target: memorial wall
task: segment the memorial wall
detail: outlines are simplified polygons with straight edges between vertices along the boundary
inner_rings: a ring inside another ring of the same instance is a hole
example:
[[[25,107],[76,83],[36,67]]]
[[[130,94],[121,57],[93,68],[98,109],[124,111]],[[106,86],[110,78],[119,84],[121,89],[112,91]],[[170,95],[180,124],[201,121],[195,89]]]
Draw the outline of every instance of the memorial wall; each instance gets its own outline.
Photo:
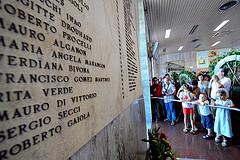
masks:
[[[58,160],[65,160],[85,144],[136,99],[141,95],[137,34],[138,29],[136,0],[0,0],[0,160],[9,159],[32,159],[41,160],[45,159]]]

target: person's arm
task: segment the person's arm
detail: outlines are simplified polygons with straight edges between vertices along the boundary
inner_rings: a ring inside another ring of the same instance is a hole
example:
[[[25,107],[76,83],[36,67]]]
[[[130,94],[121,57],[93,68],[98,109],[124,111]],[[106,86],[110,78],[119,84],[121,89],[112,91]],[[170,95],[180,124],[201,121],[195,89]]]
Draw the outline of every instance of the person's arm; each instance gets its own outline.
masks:
[[[181,86],[177,92],[176,96],[180,99],[180,94],[183,90],[183,88]]]
[[[193,104],[199,105],[200,104],[199,100],[195,100],[197,101],[192,101],[192,105]]]
[[[173,92],[169,93],[169,96],[174,95],[176,93],[176,89],[173,83],[171,86],[173,88],[171,89],[172,91]]]
[[[189,90],[188,93],[187,93],[189,97],[187,100],[184,101],[191,102],[194,98],[193,92],[192,94]]]
[[[203,105],[209,105],[209,101],[207,100],[206,99],[203,103]]]
[[[194,99],[198,99],[198,98],[200,94],[200,89],[198,88],[196,88],[192,94],[193,94]]]
[[[217,100],[213,102],[213,105],[215,106],[219,105],[217,104],[218,102],[218,100]]]
[[[227,78],[223,85],[225,89],[229,92],[231,87],[231,79],[229,78]]]
[[[183,98],[183,91],[182,89],[179,93],[179,98],[182,102]]]
[[[224,85],[219,82],[221,81],[215,81],[217,84],[219,89],[220,88],[224,88]]]
[[[153,92],[153,86],[150,86],[150,94],[152,97],[154,93]]]
[[[211,98],[211,92],[213,80],[211,79],[208,85],[207,92],[209,98]]]
[[[207,94],[210,99],[211,97],[211,88],[208,88],[207,90]]]
[[[229,102],[228,107],[230,107],[230,108],[234,107],[234,106],[233,102],[229,99],[228,100],[228,104]]]

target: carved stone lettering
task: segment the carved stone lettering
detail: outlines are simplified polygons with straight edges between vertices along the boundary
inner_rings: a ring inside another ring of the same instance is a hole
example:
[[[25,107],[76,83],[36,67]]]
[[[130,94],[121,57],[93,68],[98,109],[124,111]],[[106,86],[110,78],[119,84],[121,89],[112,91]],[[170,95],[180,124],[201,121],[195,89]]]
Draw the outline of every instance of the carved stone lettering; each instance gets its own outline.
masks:
[[[26,90],[17,90],[13,91],[4,91],[6,92],[0,91],[0,102],[4,102],[17,101],[23,100],[32,99],[32,97],[29,91],[28,90],[24,91]]]
[[[29,115],[43,112],[48,110],[50,106],[49,104],[45,102],[46,103],[38,104],[31,104],[33,105],[29,104],[29,105],[18,108],[17,108],[12,112],[11,113],[6,110],[0,111],[0,121],[4,121],[6,120],[19,118]]]
[[[70,87],[62,87],[50,88],[42,89],[43,92],[45,96],[54,96],[64,94],[68,94],[73,93],[73,88],[72,86]]]
[[[81,110],[80,106],[76,106],[78,107],[70,108],[70,109],[59,112],[58,115],[59,118],[57,119],[62,119],[66,117],[71,116],[74,114],[79,113]]]
[[[46,18],[47,18],[52,21],[55,21],[55,15],[53,13],[49,12],[49,10],[44,8],[44,7],[36,3],[35,2],[37,1],[25,0],[14,0],[20,5],[27,7],[27,8],[32,10],[33,12],[38,14]],[[4,7],[5,10],[11,13],[12,11],[14,14],[14,10],[16,12],[10,4],[5,4]]]
[[[137,61],[135,48],[136,44],[133,39],[133,34],[136,29],[134,28],[136,28],[133,21],[133,14],[131,9],[133,6],[133,5],[132,1],[127,0],[123,0],[124,10],[125,29],[125,40],[126,44],[127,56],[128,77],[132,75],[137,75],[138,73],[138,69],[136,65],[136,61]],[[135,90],[136,85],[130,81],[135,81],[135,78],[134,80],[133,77],[128,79],[128,83],[129,89],[130,92]]]
[[[74,127],[72,126],[76,125],[82,121],[87,119],[90,118],[90,113],[88,112],[83,114],[82,114],[76,117],[75,117],[67,122],[67,126],[70,127]]]
[[[78,8],[76,9],[82,13],[85,11],[83,10],[85,10],[89,11],[90,7],[89,6],[86,2],[85,0],[67,0],[76,8]]]
[[[43,55],[43,52],[41,47],[40,46],[36,46],[33,44],[28,43],[23,41],[18,41],[14,40],[14,39],[9,41],[7,38],[6,41],[4,36],[0,36],[0,47],[5,47],[10,49],[19,50],[23,52],[21,53],[30,53],[39,54]]]
[[[21,74],[7,73],[0,73],[0,81],[6,83],[12,84],[13,83],[21,84],[21,83],[25,84],[38,83],[44,83],[42,84],[51,83],[65,83],[69,82],[69,77],[65,75],[51,75],[45,74],[47,75],[41,74],[27,74],[19,73]]]
[[[91,45],[80,39],[68,33],[63,31],[63,38],[80,46],[86,49],[92,50],[90,49],[92,48]]]
[[[39,159],[52,159],[63,160],[68,159],[88,141],[97,134],[141,95],[140,88],[137,25],[137,0],[116,0],[112,1],[96,0],[0,0],[0,124],[0,160]]]
[[[55,46],[61,49],[65,49],[66,51],[70,51],[74,53],[80,54],[81,55],[85,55],[86,57],[86,51],[78,47],[71,45],[67,43],[62,42],[64,41],[59,41],[56,39],[55,38],[53,45],[54,46]]]
[[[24,140],[20,142],[16,142],[16,144],[14,144],[7,149],[0,150],[0,153],[1,159],[8,159],[13,156],[15,156],[24,151],[28,149],[29,149],[35,145],[40,143],[41,142],[45,141],[49,138],[54,136],[62,132],[62,126],[59,125],[54,127],[39,133],[40,134],[35,135],[28,139],[24,139]]]

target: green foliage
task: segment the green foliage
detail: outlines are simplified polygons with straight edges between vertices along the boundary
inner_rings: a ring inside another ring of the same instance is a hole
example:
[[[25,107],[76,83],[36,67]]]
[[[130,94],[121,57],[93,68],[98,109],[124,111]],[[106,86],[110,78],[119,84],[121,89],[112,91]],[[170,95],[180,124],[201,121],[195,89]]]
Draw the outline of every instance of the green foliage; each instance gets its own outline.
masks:
[[[142,141],[150,143],[149,144],[149,148],[147,152],[147,160],[164,160],[168,159],[175,160],[176,158],[173,152],[170,144],[169,143],[165,134],[160,132],[160,126],[159,128],[149,129],[148,132],[149,140],[145,139],[142,139]]]
[[[214,69],[218,62],[222,59],[228,56],[235,55],[240,55],[240,50],[232,50],[228,52],[223,55],[220,55],[216,57],[214,61],[212,61],[209,65],[209,72],[210,76],[214,75]],[[230,62],[228,63],[231,68],[233,68],[236,64],[236,66],[240,66],[240,62],[239,61],[237,62]],[[229,68],[225,65],[222,67],[227,68]],[[233,77],[233,75],[228,75],[231,77],[229,78]]]
[[[189,83],[190,84],[192,80],[196,78],[194,74],[193,73],[189,71],[184,70],[180,72],[179,75],[179,81],[181,86],[185,83]]]
[[[172,71],[171,76],[175,82],[176,81],[179,80],[179,74],[175,72],[173,72]]]

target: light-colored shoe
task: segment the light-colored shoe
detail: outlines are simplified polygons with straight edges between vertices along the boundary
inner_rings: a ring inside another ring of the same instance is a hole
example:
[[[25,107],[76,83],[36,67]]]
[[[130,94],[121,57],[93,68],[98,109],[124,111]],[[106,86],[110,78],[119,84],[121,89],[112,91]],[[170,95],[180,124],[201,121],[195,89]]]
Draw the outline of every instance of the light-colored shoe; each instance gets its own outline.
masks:
[[[198,128],[196,127],[193,129],[196,133],[198,130]]]
[[[193,130],[195,129],[191,129],[190,133],[194,134],[197,133]]]
[[[188,131],[187,127],[186,129],[185,127],[183,130],[184,133],[187,133]]]
[[[227,140],[222,140],[224,141],[220,144],[224,147],[227,147],[228,145]]]
[[[221,142],[221,138],[222,137],[219,136],[215,137],[215,141],[216,143],[220,143]]]

